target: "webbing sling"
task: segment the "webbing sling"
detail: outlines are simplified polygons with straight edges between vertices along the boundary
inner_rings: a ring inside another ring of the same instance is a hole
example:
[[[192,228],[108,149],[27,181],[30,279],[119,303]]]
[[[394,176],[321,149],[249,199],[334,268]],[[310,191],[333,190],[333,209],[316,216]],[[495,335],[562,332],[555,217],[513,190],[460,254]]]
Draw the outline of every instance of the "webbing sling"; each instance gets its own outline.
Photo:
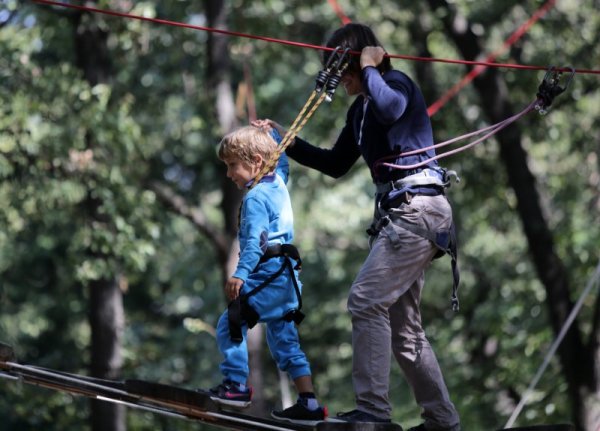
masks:
[[[276,257],[284,257],[284,260],[280,268],[262,283],[251,291],[243,295],[239,295],[236,299],[231,301],[228,306],[228,321],[231,340],[235,342],[241,342],[243,339],[241,327],[244,320],[250,329],[257,324],[260,317],[248,302],[249,298],[263,290],[287,269],[289,270],[298,302],[298,307],[285,314],[282,318],[287,321],[293,321],[297,324],[300,324],[304,318],[304,314],[300,310],[302,307],[302,302],[301,293],[294,272],[295,269],[301,269],[301,259],[297,248],[291,244],[277,244],[268,247],[265,253],[260,259],[259,264]],[[297,260],[297,264],[293,267],[291,259]]]

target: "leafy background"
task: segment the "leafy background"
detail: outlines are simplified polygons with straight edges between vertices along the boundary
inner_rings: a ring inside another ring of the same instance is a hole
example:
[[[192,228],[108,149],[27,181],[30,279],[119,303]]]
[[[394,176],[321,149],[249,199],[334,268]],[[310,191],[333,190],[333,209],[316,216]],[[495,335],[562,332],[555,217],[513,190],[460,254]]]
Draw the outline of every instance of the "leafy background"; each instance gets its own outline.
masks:
[[[214,151],[221,131],[207,84],[207,33],[99,15],[84,15],[82,20],[106,31],[112,77],[109,83],[89,84],[76,62],[72,16],[68,10],[40,6],[28,1],[0,0],[0,341],[13,345],[20,362],[85,374],[90,361],[89,284],[99,278],[117,274],[126,312],[121,375],[165,382],[190,388],[211,386],[219,381],[214,326],[225,305],[219,259],[210,240],[188,220],[164,207],[151,184],[167,184],[192,206],[201,207],[212,226],[225,227],[221,211],[223,171]],[[423,302],[424,321],[466,430],[501,429],[543,359],[554,336],[546,305],[547,295],[531,261],[513,189],[509,188],[495,139],[444,161],[445,166],[459,172],[462,180],[449,191],[460,233],[461,313],[453,314],[448,306],[451,282],[448,259],[436,261],[428,273]],[[372,187],[366,167],[358,165],[340,182],[292,163],[290,188],[295,212],[296,242],[303,254],[304,301],[308,316],[300,328],[303,346],[311,361],[318,394],[332,412],[352,409],[350,320],[345,310],[346,293],[367,251],[366,229],[370,219]],[[566,268],[573,302],[578,298],[598,262],[600,104],[597,75],[580,74],[546,117],[531,113],[518,123],[557,253]],[[231,91],[239,98],[249,71],[258,116],[290,125],[307,98],[321,65],[317,51],[231,36],[229,43]],[[600,56],[598,0],[561,1],[498,61],[597,69]],[[389,53],[419,55],[424,45],[433,57],[461,58],[442,25],[443,13],[418,2],[359,0],[339,3],[350,19],[371,24]],[[228,27],[232,30],[319,45],[341,21],[327,1],[237,0],[226,2]],[[89,408],[87,400],[5,380],[0,401],[2,430],[80,430],[88,425]],[[486,52],[492,52],[543,3],[536,1],[457,0],[451,4],[467,18]],[[568,389],[560,364],[553,359],[518,421],[521,425],[572,421]],[[481,106],[488,103],[469,85],[432,118],[438,142],[489,124]],[[206,4],[181,0],[168,2],[100,0],[95,6],[206,26]],[[332,103],[322,105],[300,134],[317,145],[330,146],[343,122],[350,99],[340,90]],[[511,103],[518,109],[532,101],[543,72],[500,69]],[[419,412],[397,366],[390,377],[395,420],[407,427],[419,424]],[[464,76],[464,66],[432,63],[430,79],[419,82],[430,103]],[[131,430],[201,430],[207,426],[129,410],[126,421]],[[265,395],[269,408],[280,403],[279,377],[267,350],[263,351]],[[595,340],[594,294],[585,303],[577,321],[585,339]],[[420,77],[419,62],[393,60],[394,67]],[[242,124],[249,120],[241,102],[236,114]],[[416,27],[428,30],[425,39],[416,38]],[[99,202],[92,217],[87,202]]]

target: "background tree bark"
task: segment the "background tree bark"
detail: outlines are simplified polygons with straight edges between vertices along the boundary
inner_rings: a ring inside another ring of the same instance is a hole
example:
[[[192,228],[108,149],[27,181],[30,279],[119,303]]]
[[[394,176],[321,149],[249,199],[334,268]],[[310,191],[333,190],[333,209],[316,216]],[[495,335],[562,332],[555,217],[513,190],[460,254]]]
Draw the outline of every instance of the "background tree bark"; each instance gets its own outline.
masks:
[[[122,346],[122,339],[125,315],[118,273],[111,276],[104,275],[89,285],[90,295],[88,314],[91,333],[90,360],[90,371],[92,376],[107,379],[115,379],[119,377],[123,363]],[[99,83],[108,83],[112,73],[110,54],[106,44],[108,33],[98,27],[95,22],[97,17],[80,13],[73,14],[76,63],[83,72],[84,78],[93,86]],[[119,405],[91,399],[91,426],[93,431],[122,431],[126,430],[125,415],[125,408]],[[84,213],[92,222],[107,223],[98,212],[101,202],[89,195],[84,202]],[[88,148],[93,148],[93,139],[88,135]],[[90,257],[95,255],[90,251]]]

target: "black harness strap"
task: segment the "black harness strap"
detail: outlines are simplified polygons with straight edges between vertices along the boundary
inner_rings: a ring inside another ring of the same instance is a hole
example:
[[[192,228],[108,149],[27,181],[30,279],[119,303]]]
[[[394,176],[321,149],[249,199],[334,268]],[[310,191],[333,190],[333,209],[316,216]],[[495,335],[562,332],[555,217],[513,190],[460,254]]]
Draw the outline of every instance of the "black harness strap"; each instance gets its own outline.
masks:
[[[228,304],[228,321],[231,340],[235,342],[241,342],[243,339],[241,329],[243,320],[246,322],[249,328],[253,328],[258,322],[260,318],[259,314],[249,305],[248,299],[261,291],[269,285],[287,269],[289,270],[298,302],[298,308],[288,311],[282,318],[287,321],[293,321],[297,324],[300,324],[304,318],[304,314],[300,310],[302,307],[302,301],[300,289],[293,270],[301,270],[301,259],[297,248],[291,244],[277,244],[269,246],[261,258],[258,265],[272,258],[279,257],[285,257],[281,267],[261,284],[246,294],[240,295]],[[297,264],[293,267],[291,259],[296,260]]]

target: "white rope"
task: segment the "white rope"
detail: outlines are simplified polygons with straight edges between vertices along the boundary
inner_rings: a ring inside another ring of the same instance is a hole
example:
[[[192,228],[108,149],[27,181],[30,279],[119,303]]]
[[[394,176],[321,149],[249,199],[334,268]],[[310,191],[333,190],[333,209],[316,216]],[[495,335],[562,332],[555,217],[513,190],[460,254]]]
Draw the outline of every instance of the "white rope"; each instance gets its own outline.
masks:
[[[519,403],[514,410],[504,428],[510,428],[513,424],[531,395],[535,387],[539,381],[542,375],[556,351],[581,308],[585,299],[600,278],[600,261],[593,276],[589,281],[587,285],[565,322],[555,341],[551,346],[543,362],[526,391],[523,395]]]

